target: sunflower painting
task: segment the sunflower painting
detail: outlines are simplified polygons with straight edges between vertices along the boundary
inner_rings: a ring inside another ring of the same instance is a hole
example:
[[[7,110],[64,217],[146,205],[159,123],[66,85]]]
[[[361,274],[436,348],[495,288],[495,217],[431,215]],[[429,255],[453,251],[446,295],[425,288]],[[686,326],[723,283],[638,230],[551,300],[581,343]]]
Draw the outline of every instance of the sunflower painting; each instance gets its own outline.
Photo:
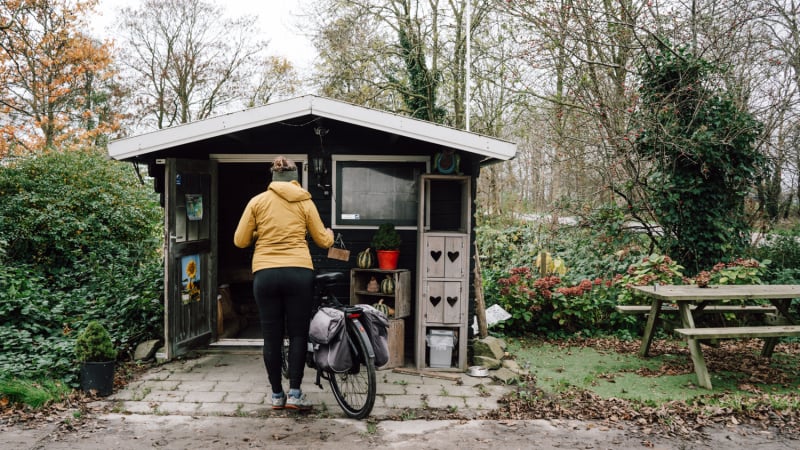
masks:
[[[201,298],[200,282],[200,260],[199,255],[190,255],[182,258],[181,262],[182,272],[182,300],[183,304],[190,304],[192,301],[199,302]]]

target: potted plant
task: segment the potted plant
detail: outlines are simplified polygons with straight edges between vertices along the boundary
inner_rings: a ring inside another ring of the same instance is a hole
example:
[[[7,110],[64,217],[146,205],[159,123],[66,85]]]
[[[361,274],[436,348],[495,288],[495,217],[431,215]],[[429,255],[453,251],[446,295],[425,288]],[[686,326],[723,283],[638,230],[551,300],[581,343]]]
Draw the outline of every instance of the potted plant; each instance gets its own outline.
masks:
[[[113,392],[114,365],[117,354],[110,335],[104,326],[99,321],[91,321],[86,328],[76,339],[75,353],[78,360],[81,364],[80,377],[81,389],[85,392],[95,392],[100,396],[108,396]]]
[[[399,250],[401,243],[401,239],[399,234],[392,223],[385,223],[380,225],[378,230],[372,239],[371,244],[372,248],[375,249],[378,262],[379,269],[393,270],[397,268],[397,262],[399,255]]]

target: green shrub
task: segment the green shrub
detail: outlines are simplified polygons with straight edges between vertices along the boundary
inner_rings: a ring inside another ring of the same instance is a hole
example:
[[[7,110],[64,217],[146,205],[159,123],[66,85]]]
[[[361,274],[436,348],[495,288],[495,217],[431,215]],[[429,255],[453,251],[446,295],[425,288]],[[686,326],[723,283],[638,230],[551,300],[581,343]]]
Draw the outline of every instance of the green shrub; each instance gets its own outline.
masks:
[[[79,334],[75,343],[75,355],[77,360],[83,362],[99,362],[112,361],[116,359],[117,353],[110,335],[104,326],[99,321],[90,321],[84,331]]]
[[[760,262],[754,259],[748,259],[738,258],[730,263],[719,263],[714,266],[709,273],[710,277],[709,285],[745,285],[762,284],[762,278],[767,271],[767,268],[771,261],[767,260]]]
[[[371,241],[371,247],[377,250],[396,250],[400,248],[401,242],[400,234],[396,230],[394,224],[390,223],[382,223],[374,235]]]
[[[487,306],[498,304],[511,314],[511,318],[492,327],[490,331],[511,335],[530,333],[555,337],[579,334],[586,336],[613,334],[626,339],[641,335],[643,318],[616,312],[615,305],[636,303],[630,285],[683,284],[695,281],[684,276],[683,265],[665,255],[645,253],[646,239],[642,234],[627,231],[623,212],[613,205],[602,207],[581,218],[577,226],[555,227],[538,223],[525,223],[502,227],[482,226],[477,228],[476,240],[481,261],[484,296]],[[779,280],[787,283],[800,282],[800,269],[785,266],[778,269],[766,257],[762,261],[741,258],[715,265],[706,272],[711,284],[751,284]],[[563,258],[567,272],[557,277],[539,277],[535,267],[535,259],[541,250],[551,251],[553,258]],[[780,246],[770,252],[769,247],[759,247],[758,255],[781,255],[785,261],[793,261],[794,254],[800,259],[800,245],[792,237],[791,242],[779,238]]]
[[[163,309],[161,297],[163,290],[162,234],[163,214],[151,186],[141,183],[130,164],[110,161],[100,152],[54,153],[21,159],[0,168],[0,322],[0,374],[21,379],[61,379],[71,384],[77,382],[77,368],[75,364],[75,330],[83,330],[93,319],[103,323],[122,352],[130,351],[139,341],[163,336]]]
[[[513,317],[492,327],[491,331],[514,335],[532,332],[555,337],[579,332],[586,336],[608,333],[629,337],[636,324],[635,318],[617,313],[614,308],[618,291],[627,290],[611,281],[641,257],[642,236],[626,231],[620,209],[610,205],[582,218],[578,226],[556,227],[539,223],[524,223],[503,227],[482,226],[477,228],[476,240],[481,261],[484,296],[488,306],[499,304]],[[539,278],[534,268],[536,255],[543,250],[551,252],[554,258],[564,259],[567,272],[556,278]],[[586,287],[587,279],[592,286],[591,291],[578,293],[574,288],[582,283]],[[539,290],[551,284],[549,289]]]
[[[0,239],[7,241],[6,258],[10,261],[35,265],[67,286],[81,286],[90,275],[112,264],[146,261],[154,257],[160,247],[161,231],[161,212],[151,188],[141,185],[130,164],[108,161],[101,153],[91,152],[52,153],[20,160],[0,170]]]
[[[800,283],[800,229],[796,227],[790,230],[785,234],[772,235],[765,239],[763,243],[754,247],[752,251],[753,257],[758,260],[769,260],[770,264],[763,276],[765,282],[771,284],[789,284]]]
[[[616,278],[614,281],[622,287],[635,286],[678,284],[685,284],[685,280],[682,272],[683,267],[667,255],[651,254],[628,268],[624,274]],[[628,289],[620,289],[617,298],[617,303],[622,305],[634,303],[634,298],[633,293]]]

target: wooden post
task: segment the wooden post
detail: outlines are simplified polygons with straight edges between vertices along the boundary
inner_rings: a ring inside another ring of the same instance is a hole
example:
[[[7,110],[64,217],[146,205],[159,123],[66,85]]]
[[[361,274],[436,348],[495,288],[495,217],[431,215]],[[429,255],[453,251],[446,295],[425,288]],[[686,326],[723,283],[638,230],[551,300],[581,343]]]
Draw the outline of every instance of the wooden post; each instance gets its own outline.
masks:
[[[548,265],[547,261],[549,253],[543,248],[540,252],[539,257],[540,255],[539,261],[540,265],[539,269],[541,279],[549,275],[547,269]]]
[[[486,338],[488,335],[488,329],[485,310],[485,304],[482,286],[482,279],[477,244],[475,244],[475,250],[474,254],[475,262],[475,269],[474,284],[476,305],[475,309],[478,325],[480,338]]]

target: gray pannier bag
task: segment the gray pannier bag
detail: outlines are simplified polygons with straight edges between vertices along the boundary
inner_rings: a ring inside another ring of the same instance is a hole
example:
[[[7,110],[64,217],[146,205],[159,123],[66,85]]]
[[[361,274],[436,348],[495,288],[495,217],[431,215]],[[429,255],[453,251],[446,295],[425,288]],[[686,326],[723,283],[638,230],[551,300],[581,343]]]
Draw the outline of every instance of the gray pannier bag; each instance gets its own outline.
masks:
[[[309,339],[313,345],[314,353],[314,362],[319,369],[337,372],[343,372],[349,370],[352,366],[352,356],[346,331],[344,325],[344,312],[333,308],[323,307],[317,311],[312,319],[309,330]]]
[[[371,342],[375,356],[374,361],[376,367],[382,366],[388,363],[389,359],[388,336],[388,331],[389,321],[385,314],[372,306],[365,304],[358,304],[357,307],[362,310],[363,325],[366,330]]]

